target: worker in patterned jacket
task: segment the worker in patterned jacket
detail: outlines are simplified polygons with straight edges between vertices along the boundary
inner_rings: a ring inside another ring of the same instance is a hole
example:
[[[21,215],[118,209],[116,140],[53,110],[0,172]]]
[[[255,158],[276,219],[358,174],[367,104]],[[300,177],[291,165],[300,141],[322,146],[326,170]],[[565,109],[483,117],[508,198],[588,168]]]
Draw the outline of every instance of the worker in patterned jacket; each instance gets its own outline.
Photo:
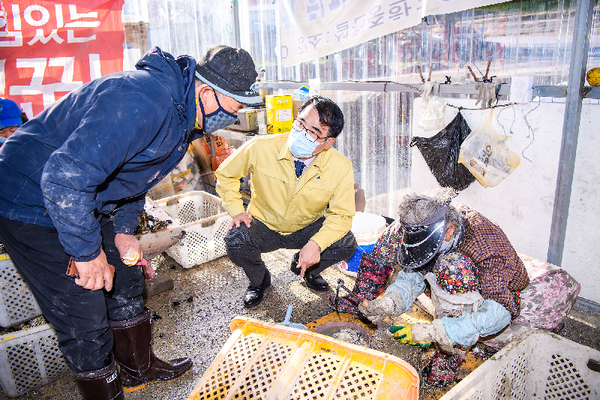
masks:
[[[446,354],[454,353],[457,346],[468,348],[480,340],[498,350],[517,336],[533,329],[557,330],[573,306],[581,286],[562,268],[517,253],[500,227],[475,210],[465,206],[449,204],[457,193],[451,189],[441,189],[432,195],[414,194],[406,196],[401,203],[398,221],[388,227],[376,244],[371,254],[364,254],[359,268],[356,285],[352,293],[335,301],[334,306],[348,312],[361,313],[373,322],[384,326],[392,324],[395,317],[407,311],[419,295],[425,291],[427,281],[435,308],[433,323],[393,325],[389,328],[402,343],[426,345],[435,341]],[[391,274],[397,266],[401,267],[394,282],[381,295]]]
[[[354,293],[343,298],[340,303],[347,306],[344,311],[360,312],[372,321],[381,324],[387,317],[400,315],[409,309],[415,300],[426,288],[426,272],[433,272],[437,259],[452,253],[458,253],[474,263],[478,281],[477,290],[485,300],[476,307],[477,311],[435,319],[432,323],[407,325],[392,327],[396,337],[404,336],[401,341],[412,344],[436,342],[444,349],[451,353],[454,345],[465,347],[472,346],[480,337],[498,333],[520,314],[520,293],[529,283],[529,277],[523,263],[500,227],[476,211],[465,206],[453,207],[450,202],[455,193],[450,190],[441,190],[434,196],[415,194],[406,196],[400,206],[399,220],[390,226],[376,244],[372,254],[363,256]],[[383,290],[383,283],[374,292],[368,279],[364,283],[362,276],[367,276],[370,268],[380,269],[386,267],[386,273],[380,281],[386,281],[397,263],[402,267],[395,280],[380,297],[376,298]]]

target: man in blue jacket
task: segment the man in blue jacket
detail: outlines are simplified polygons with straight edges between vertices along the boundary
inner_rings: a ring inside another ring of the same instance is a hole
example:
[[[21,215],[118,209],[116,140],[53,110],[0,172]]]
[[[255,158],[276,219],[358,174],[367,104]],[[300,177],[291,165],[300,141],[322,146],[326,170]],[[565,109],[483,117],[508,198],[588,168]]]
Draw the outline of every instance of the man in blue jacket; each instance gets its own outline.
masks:
[[[155,357],[150,345],[150,311],[144,307],[142,296],[144,281],[141,268],[127,267],[121,259],[131,249],[143,256],[141,246],[133,235],[147,192],[180,162],[196,134],[191,132],[196,125],[208,134],[233,123],[240,108],[263,103],[252,87],[257,75],[252,58],[245,50],[217,45],[198,62],[189,56],[174,57],[158,48],[151,49],[136,65],[136,70],[111,74],[93,81],[70,93],[17,130],[0,149],[0,240],[35,296],[45,317],[54,327],[62,350],[85,399],[108,399],[123,398],[122,387],[127,391],[136,390],[151,382],[172,380],[191,370],[192,362],[186,358],[165,362]],[[71,260],[79,273],[74,277],[67,276],[66,271]],[[112,353],[120,365],[118,375]]]

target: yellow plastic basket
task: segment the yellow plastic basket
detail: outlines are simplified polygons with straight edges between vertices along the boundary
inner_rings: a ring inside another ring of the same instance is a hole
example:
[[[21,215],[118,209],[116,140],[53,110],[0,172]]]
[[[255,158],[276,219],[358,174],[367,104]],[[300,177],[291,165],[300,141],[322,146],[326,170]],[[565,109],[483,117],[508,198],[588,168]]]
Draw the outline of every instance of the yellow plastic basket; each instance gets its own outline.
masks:
[[[411,399],[418,400],[419,378],[415,369],[406,362],[394,356],[312,332],[259,321],[244,317],[237,317],[230,324],[233,333],[214,360],[187,400],[232,399]]]

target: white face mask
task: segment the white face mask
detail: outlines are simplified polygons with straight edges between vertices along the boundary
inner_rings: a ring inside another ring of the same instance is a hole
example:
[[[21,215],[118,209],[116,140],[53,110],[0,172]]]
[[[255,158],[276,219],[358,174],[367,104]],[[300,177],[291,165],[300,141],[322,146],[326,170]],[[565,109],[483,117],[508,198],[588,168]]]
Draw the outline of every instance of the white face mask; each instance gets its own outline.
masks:
[[[292,154],[298,158],[309,158],[313,156],[313,153],[320,143],[316,142],[313,142],[308,139],[305,132],[298,129],[294,127],[291,132],[288,138],[288,145]]]

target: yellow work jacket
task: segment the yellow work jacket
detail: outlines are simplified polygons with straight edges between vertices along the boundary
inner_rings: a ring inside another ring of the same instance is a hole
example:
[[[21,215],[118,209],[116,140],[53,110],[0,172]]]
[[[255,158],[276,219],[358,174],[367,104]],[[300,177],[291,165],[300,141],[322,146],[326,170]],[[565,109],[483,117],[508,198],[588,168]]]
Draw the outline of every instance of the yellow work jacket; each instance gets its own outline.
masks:
[[[271,134],[256,137],[239,148],[221,164],[215,173],[217,180],[216,189],[228,213],[233,216],[245,211],[240,192],[240,179],[251,173],[251,198],[247,212],[270,228],[282,234],[290,234],[309,225],[325,214],[325,221],[321,229],[312,238],[320,247],[322,251],[341,238],[350,231],[355,210],[354,181],[352,163],[333,147],[319,153],[311,164],[300,177],[296,179],[293,156],[287,144],[288,134]]]

